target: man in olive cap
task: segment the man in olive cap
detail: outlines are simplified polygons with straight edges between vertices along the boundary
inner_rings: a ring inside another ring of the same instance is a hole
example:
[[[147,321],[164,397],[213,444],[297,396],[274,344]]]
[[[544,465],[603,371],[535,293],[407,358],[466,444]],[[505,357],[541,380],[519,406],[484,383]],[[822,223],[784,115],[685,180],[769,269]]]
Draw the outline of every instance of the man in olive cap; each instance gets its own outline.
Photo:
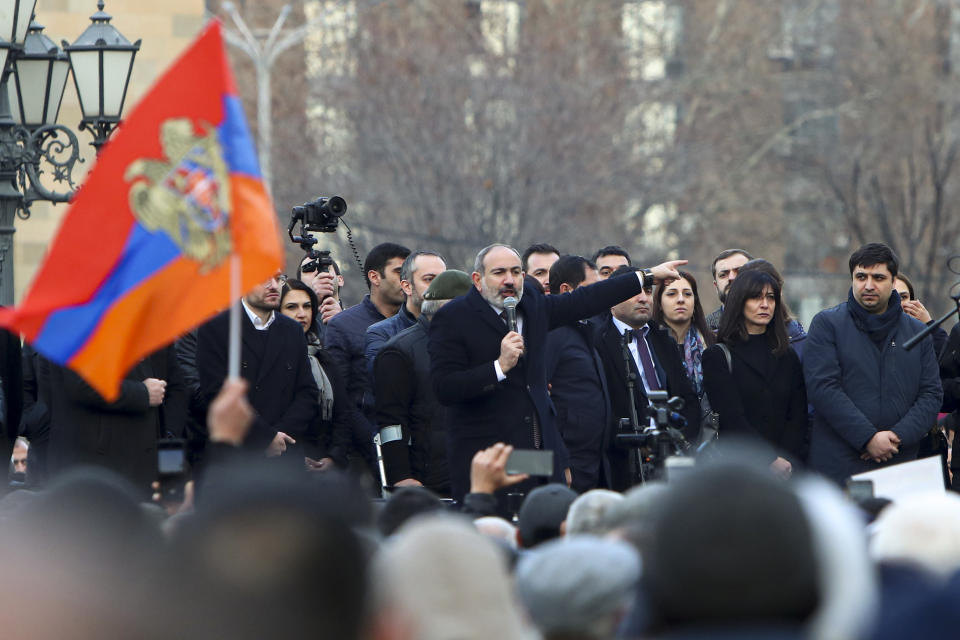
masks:
[[[450,497],[450,483],[446,451],[446,438],[442,416],[444,409],[435,398],[430,377],[430,359],[427,346],[429,324],[434,315],[445,303],[468,292],[473,286],[470,276],[462,271],[448,269],[435,277],[425,292],[420,316],[415,324],[390,339],[381,349],[374,360],[373,371],[374,395],[376,399],[376,420],[382,455],[384,482],[387,486],[424,486],[445,497]]]

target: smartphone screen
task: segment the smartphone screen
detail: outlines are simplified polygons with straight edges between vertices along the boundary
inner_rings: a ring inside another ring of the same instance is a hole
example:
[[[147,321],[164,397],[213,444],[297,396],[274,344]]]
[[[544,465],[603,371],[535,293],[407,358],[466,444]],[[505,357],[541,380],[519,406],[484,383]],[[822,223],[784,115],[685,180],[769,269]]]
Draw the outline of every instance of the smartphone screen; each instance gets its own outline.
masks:
[[[553,476],[553,451],[547,450],[535,450],[515,449],[510,455],[506,464],[506,473],[510,475],[525,474],[537,476]]]
[[[866,500],[874,497],[874,485],[872,480],[847,480],[847,491],[850,498],[856,501]]]
[[[179,474],[184,473],[186,469],[184,452],[183,449],[158,449],[158,469],[160,474]]]

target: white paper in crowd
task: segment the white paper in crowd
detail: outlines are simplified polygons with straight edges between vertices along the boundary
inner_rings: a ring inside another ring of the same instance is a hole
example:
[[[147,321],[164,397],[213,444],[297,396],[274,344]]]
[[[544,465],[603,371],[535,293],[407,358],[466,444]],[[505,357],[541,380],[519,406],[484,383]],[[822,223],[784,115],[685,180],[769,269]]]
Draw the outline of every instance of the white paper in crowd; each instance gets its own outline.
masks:
[[[941,459],[939,455],[886,467],[852,476],[852,480],[868,480],[874,482],[874,496],[885,498],[896,501],[917,493],[941,493],[945,491]]]

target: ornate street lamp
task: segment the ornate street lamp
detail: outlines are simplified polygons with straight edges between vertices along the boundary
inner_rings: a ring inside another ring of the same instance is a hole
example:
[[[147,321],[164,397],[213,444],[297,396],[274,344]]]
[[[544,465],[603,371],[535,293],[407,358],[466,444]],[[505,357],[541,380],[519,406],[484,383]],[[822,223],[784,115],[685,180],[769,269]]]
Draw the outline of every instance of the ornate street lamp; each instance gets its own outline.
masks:
[[[15,218],[29,219],[31,202],[39,200],[57,203],[69,201],[75,189],[72,177],[73,168],[79,160],[79,142],[72,130],[56,122],[68,74],[72,67],[83,114],[78,130],[90,130],[98,153],[120,120],[134,57],[141,41],[132,44],[110,24],[111,16],[103,12],[104,2],[98,2],[98,10],[91,18],[92,23],[73,45],[63,44],[68,53],[63,53],[32,19],[35,0],[0,0],[0,163],[0,305],[10,305],[13,301],[13,238]],[[67,185],[64,191],[50,189],[50,184]]]
[[[79,130],[90,130],[94,137],[93,145],[99,150],[106,141],[114,127],[119,123],[135,56],[140,47],[141,41],[132,44],[109,22],[113,17],[104,12],[104,1],[98,1],[98,11],[90,17],[92,23],[72,45],[63,40],[63,46],[68,55],[83,115]]]
[[[0,38],[7,43],[23,44],[35,5],[36,0],[8,0],[0,5]]]
[[[44,27],[31,21],[22,51],[15,56],[12,82],[8,82],[8,96],[14,121],[32,128],[56,122],[70,66],[68,56],[59,49],[53,41],[41,32]]]

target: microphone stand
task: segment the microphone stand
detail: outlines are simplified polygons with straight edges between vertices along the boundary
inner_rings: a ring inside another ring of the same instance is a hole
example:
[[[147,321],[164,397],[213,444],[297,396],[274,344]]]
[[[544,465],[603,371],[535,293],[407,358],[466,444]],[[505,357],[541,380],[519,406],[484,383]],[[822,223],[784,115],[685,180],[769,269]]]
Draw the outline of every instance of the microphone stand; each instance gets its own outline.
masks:
[[[956,308],[948,312],[933,323],[927,326],[925,329],[908,340],[902,347],[906,350],[911,350],[917,344],[932,333],[936,329],[955,314],[960,315],[960,293],[951,297],[955,304]]]
[[[640,434],[640,429],[635,395],[636,379],[636,374],[633,369],[633,357],[629,349],[629,344],[632,338],[632,334],[629,330],[621,335],[621,350],[624,361],[627,385],[630,413],[631,425],[635,434]],[[632,478],[638,478],[642,484],[646,483],[643,472],[643,461],[640,447],[633,447],[628,457],[630,474]]]

